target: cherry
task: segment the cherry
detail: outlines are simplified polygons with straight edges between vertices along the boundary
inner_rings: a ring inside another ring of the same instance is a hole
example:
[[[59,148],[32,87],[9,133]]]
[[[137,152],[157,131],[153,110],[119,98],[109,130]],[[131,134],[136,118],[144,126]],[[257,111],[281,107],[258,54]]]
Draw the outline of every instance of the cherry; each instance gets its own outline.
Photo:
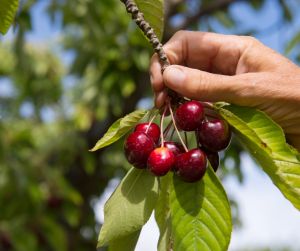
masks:
[[[63,203],[63,198],[60,197],[56,195],[51,195],[47,200],[47,204],[48,208],[55,209],[57,209],[61,207]]]
[[[147,160],[150,154],[153,150],[155,148],[155,144],[153,140],[146,135],[145,133],[141,132],[132,132],[128,137],[125,142],[124,147],[125,156],[130,164],[137,168],[142,169],[147,167]]]
[[[157,144],[159,140],[160,136],[160,127],[155,123],[150,123],[150,124],[146,122],[147,123],[141,123],[137,125],[136,126],[134,131],[137,131],[146,133],[148,136],[149,137],[153,139],[153,141]]]
[[[212,120],[203,122],[200,127],[198,131],[198,139],[202,146],[209,150],[213,152],[217,152],[223,150],[229,145],[231,137],[231,134],[229,126],[227,122],[223,120],[219,119],[214,119]]]
[[[164,142],[164,146],[169,149],[173,153],[175,157],[180,154],[185,152],[184,147],[180,144],[176,142],[172,142],[171,141],[167,142]],[[174,165],[172,169],[174,171],[176,171],[176,166]]]
[[[156,176],[162,176],[168,173],[168,172],[173,166],[175,162],[175,157],[172,151],[170,150],[166,147],[161,147],[153,150],[149,156],[147,163],[147,165],[150,171]]]
[[[195,182],[200,180],[204,175],[206,170],[207,164],[207,159],[205,153],[200,149],[197,148],[178,155],[176,158],[175,167],[176,165],[176,174],[183,180],[187,182]]]
[[[172,153],[176,156],[181,153],[184,153],[184,147],[180,144],[176,142],[166,141],[168,142],[164,142],[164,147],[168,148],[171,152],[172,150]]]
[[[208,150],[204,150],[204,151],[206,154],[207,158],[209,161],[214,171],[216,172],[219,166],[220,161],[219,160],[219,156],[218,152],[212,152]]]
[[[202,122],[204,118],[204,109],[201,103],[197,101],[188,101],[178,107],[176,111],[175,116],[176,123],[180,129],[184,130],[185,131],[193,131],[200,127]]]
[[[4,249],[2,250],[11,250],[13,246],[12,247],[12,242],[10,237],[8,233],[2,232],[0,232],[0,249],[1,251],[3,247]]]

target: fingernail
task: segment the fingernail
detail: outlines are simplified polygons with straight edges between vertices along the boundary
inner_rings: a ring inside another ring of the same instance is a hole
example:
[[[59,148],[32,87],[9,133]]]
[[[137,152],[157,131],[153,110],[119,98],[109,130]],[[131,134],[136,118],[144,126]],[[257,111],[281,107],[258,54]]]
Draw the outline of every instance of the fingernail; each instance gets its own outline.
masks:
[[[167,95],[165,90],[160,92],[159,92],[155,94],[155,104],[157,108],[159,108],[164,104],[166,96]]]
[[[152,85],[153,83],[153,76],[151,71],[150,73],[150,81]]]
[[[186,74],[182,70],[175,66],[171,66],[167,67],[164,73],[164,76],[166,81],[169,86],[177,86],[183,85],[186,78]]]

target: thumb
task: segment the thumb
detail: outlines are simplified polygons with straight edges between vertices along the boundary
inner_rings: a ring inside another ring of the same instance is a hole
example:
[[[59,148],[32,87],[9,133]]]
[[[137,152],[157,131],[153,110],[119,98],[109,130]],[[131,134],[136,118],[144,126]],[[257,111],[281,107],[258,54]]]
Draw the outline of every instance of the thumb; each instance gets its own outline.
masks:
[[[173,65],[166,68],[163,75],[164,82],[166,86],[180,94],[188,98],[214,102],[223,101],[232,103],[236,103],[238,97],[239,90],[242,86],[234,79],[234,76],[229,76],[214,74],[202,71],[181,66],[177,65]]]

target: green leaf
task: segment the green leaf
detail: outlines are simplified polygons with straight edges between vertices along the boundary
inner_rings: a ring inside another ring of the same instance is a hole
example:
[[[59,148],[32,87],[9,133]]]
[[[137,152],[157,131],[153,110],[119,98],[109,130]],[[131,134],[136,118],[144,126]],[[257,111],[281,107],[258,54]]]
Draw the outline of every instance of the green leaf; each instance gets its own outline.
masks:
[[[264,1],[262,0],[252,0],[250,3],[252,7],[256,10],[257,10],[261,9],[264,3]]]
[[[228,105],[218,109],[220,113],[231,125],[236,135],[262,167],[265,172],[269,175],[273,182],[280,190],[287,199],[300,211],[300,158],[298,152],[287,144],[283,130],[265,114],[252,108]]]
[[[290,40],[286,47],[285,52],[285,54],[289,54],[296,46],[300,44],[300,32],[299,32],[297,33],[296,33],[294,37]]]
[[[228,14],[229,13],[227,13],[223,11],[217,11],[214,15],[219,22],[225,27],[228,28],[232,28],[235,24],[233,20]]]
[[[202,180],[196,183],[187,183],[182,181],[174,175],[171,193],[171,212],[172,224],[173,250],[178,251],[184,250],[187,251],[222,251],[227,250],[230,240],[232,228],[230,206],[225,192],[219,180],[216,176],[210,165],[205,175]]]
[[[147,222],[156,204],[158,196],[158,180],[149,172],[145,170],[140,170],[133,167],[124,178],[105,205],[104,212],[104,223],[101,229],[98,241],[98,247],[106,245],[113,241],[127,236],[141,229],[143,225]]]
[[[109,248],[108,251],[132,251],[134,250],[138,240],[140,234],[140,230],[136,231],[131,234],[119,239],[113,241],[109,244]]]
[[[59,251],[63,251],[67,250],[66,235],[63,229],[59,223],[49,217],[45,217],[41,219],[42,225],[42,231],[43,233],[47,233],[46,237],[47,239],[47,241],[54,251],[55,250]]]
[[[138,110],[129,114],[122,118],[121,118],[114,122],[105,134],[96,144],[90,151],[95,151],[110,145],[118,140],[134,127],[145,115],[148,112],[144,110]]]
[[[170,173],[165,176],[160,178],[160,180],[159,185],[160,183],[159,195],[155,210],[155,217],[158,227],[159,227],[160,235],[157,247],[157,250],[160,251],[170,250],[171,240],[171,227],[170,206],[170,187],[172,179],[172,177],[171,173]]]
[[[291,22],[293,18],[291,11],[288,5],[284,0],[281,0],[279,1],[281,5],[284,18],[288,21]]]
[[[161,251],[172,250],[172,241],[171,224],[171,216],[170,216],[166,219],[165,226],[165,227],[161,233],[160,231],[160,234],[157,246],[157,251]]]
[[[143,12],[146,21],[150,23],[151,26],[154,30],[159,39],[161,40],[162,38],[164,26],[164,7],[163,0],[135,0],[136,3],[141,12]]]
[[[5,34],[8,30],[12,23],[15,17],[16,12],[18,8],[19,1],[17,0],[0,0],[0,32],[3,34]]]

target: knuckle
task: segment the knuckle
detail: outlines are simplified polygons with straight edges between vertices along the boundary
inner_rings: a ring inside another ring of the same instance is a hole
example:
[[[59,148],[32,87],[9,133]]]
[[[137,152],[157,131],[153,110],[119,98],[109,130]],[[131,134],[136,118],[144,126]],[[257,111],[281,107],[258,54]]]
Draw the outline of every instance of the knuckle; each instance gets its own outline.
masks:
[[[208,74],[203,74],[200,72],[199,72],[197,77],[197,81],[193,86],[193,88],[191,88],[191,92],[195,94],[198,97],[202,99],[202,98],[206,98],[205,97],[209,91],[209,79],[207,75]]]
[[[241,36],[242,38],[245,42],[246,43],[251,46],[257,44],[261,43],[259,41],[259,39],[258,41],[255,37],[251,36]]]
[[[186,35],[187,31],[181,30],[177,31],[173,36],[173,37],[178,39],[179,38],[184,37]]]

